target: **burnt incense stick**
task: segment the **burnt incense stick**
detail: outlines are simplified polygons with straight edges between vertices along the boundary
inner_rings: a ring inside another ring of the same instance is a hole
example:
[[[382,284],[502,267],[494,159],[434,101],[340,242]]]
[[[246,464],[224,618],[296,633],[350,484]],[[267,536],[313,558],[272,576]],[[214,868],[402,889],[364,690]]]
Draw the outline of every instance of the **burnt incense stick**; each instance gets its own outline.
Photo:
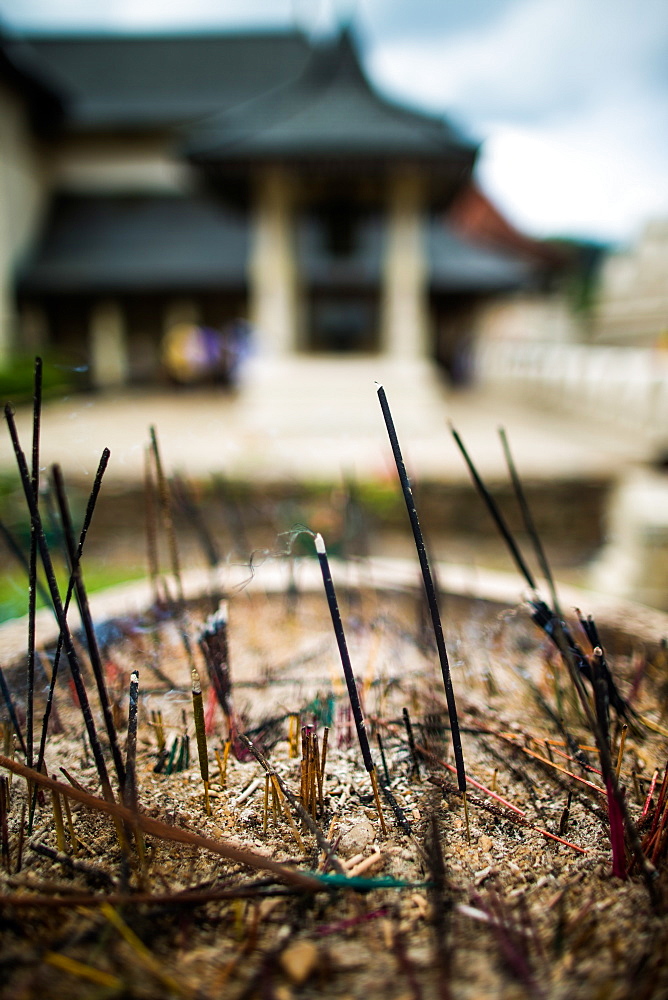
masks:
[[[325,544],[321,535],[317,534],[314,540],[322,574],[324,587],[341,660],[363,760],[366,769],[370,778],[383,834],[387,832],[379,797],[376,772],[370,749],[357,688],[350,659],[326,550]]]
[[[23,753],[27,758],[27,748],[10,691],[6,681],[2,667],[0,667],[0,689],[11,720],[12,726],[20,744]]]
[[[457,431],[451,426],[452,435],[464,458],[476,488],[501,534],[518,569],[533,592],[533,596],[529,603],[532,609],[532,617],[535,623],[548,634],[564,657],[569,657],[577,670],[592,683],[592,671],[588,660],[573,638],[564,621],[537,596],[537,589],[535,581],[505,520],[496,502],[483,482],[472,460]],[[610,702],[621,716],[627,715],[627,705],[617,690],[607,665],[604,663],[602,668],[604,673]]]
[[[53,817],[56,834],[57,850],[63,854],[67,854],[62,805],[57,791],[53,790],[51,792]]]
[[[518,569],[532,591],[536,593],[537,589],[534,577],[529,569],[511,532],[495,500],[481,479],[460,436],[452,425],[450,429],[453,437],[464,459],[475,486],[504,540]]]
[[[226,601],[222,601],[218,610],[207,619],[199,635],[198,641],[217,700],[226,718],[229,738],[236,738],[236,725],[231,700],[232,687],[227,633],[228,629],[228,607]]]
[[[376,737],[379,751],[383,768],[384,784],[388,787],[391,783],[382,737],[380,733],[376,733]]]
[[[74,590],[88,646],[88,653],[96,684],[108,739],[120,788],[124,788],[125,778],[125,767],[121,753],[115,724],[104,677],[104,671],[87,594],[83,578],[80,559],[75,546],[73,527],[61,469],[56,463],[52,468],[52,483],[58,506],[70,572],[74,578]]]
[[[187,517],[197,536],[208,564],[213,569],[221,563],[221,555],[212,534],[209,530],[201,510],[193,495],[191,487],[181,475],[175,473],[171,478],[172,491],[179,505]]]
[[[125,772],[125,780],[123,790],[123,802],[130,808],[136,811],[138,803],[137,796],[136,769],[136,752],[138,709],[139,673],[136,669],[131,673],[129,693],[128,727],[127,734]]]
[[[499,428],[499,434],[516,498],[518,502],[526,530],[532,542],[536,557],[549,588],[553,607],[557,615],[561,618],[561,612],[554,578],[530,509],[522,483],[513,458],[506,433],[504,428]]]
[[[432,575],[410,483],[401,451],[394,423],[383,386],[379,384],[377,392],[393,454],[414,538],[430,612],[445,691],[451,730],[452,743],[457,772],[457,780],[462,794],[466,794],[466,776],[456,704],[449,663],[443,632],[437,594]]]
[[[151,425],[150,430],[151,449],[154,461],[158,491],[158,497],[170,555],[171,566],[177,589],[179,608],[181,612],[185,603],[177,544],[172,512],[172,508],[167,480],[163,468],[160,450],[155,427]]]
[[[9,779],[3,775],[0,780],[0,854],[4,868],[9,873],[11,870],[11,866],[8,817],[9,813]]]
[[[200,772],[203,784],[205,797],[205,809],[207,816],[211,814],[209,794],[209,779],[208,756],[203,703],[200,679],[197,670],[193,667],[191,671],[192,681],[192,698]]]
[[[105,448],[100,459],[87,505],[80,534],[75,561],[77,566],[82,556],[88,531],[90,526],[101,487],[103,475],[107,467],[110,455],[110,450]],[[41,771],[43,765],[49,721],[52,709],[56,682],[65,636],[61,627],[58,639],[43,719],[37,765],[37,770]],[[74,589],[74,576],[71,572],[62,613],[66,620],[71,599]],[[58,615],[53,608],[58,621]]]
[[[38,553],[37,540],[34,528],[31,523],[30,538],[29,563],[28,617],[27,681],[26,686],[26,762],[29,767],[33,767],[35,651],[36,580],[37,576],[37,557]],[[39,460],[42,393],[42,360],[38,356],[35,360],[34,376],[32,454],[31,459],[31,483],[36,502],[39,496]]]
[[[280,780],[275,770],[271,767],[262,753],[245,734],[240,734],[239,740],[250,752],[263,769],[265,773],[269,775],[280,805],[283,809],[284,815],[289,824],[294,837],[300,850],[304,850],[304,844],[290,811],[289,804],[293,805],[307,824],[311,826],[314,831],[318,836],[318,829],[302,806],[300,800],[290,792],[286,785]]]
[[[405,706],[402,711],[402,716],[407,735],[411,755],[415,774],[418,780],[420,780],[420,773],[419,758],[417,753],[412,725],[408,710]]]
[[[154,602],[156,606],[160,605],[162,597],[159,584],[159,565],[157,519],[155,489],[151,459],[152,454],[150,446],[145,449],[144,456],[144,486],[145,508],[145,521],[148,573],[154,596]]]
[[[113,799],[106,763],[95,725],[82,676],[80,666],[61,599],[50,553],[37,504],[33,492],[25,457],[20,445],[13,412],[9,404],[5,408],[5,414],[26,500],[32,522],[35,526],[39,550],[53,605],[63,637],[63,643],[67,656],[85,724],[105,798]]]
[[[189,666],[191,670],[195,667],[193,652],[187,625],[185,619],[186,604],[181,572],[169,487],[164,471],[155,426],[150,426],[151,447],[154,460],[158,490],[158,497],[169,550],[173,576],[176,584],[177,592],[176,609],[180,627],[179,631]]]

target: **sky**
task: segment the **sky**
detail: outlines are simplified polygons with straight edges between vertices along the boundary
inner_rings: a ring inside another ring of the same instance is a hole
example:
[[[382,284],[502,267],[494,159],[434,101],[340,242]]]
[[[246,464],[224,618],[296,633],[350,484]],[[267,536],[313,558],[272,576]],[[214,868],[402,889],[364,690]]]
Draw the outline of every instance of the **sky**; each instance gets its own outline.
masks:
[[[344,21],[354,24],[369,77],[387,96],[447,117],[482,145],[476,176],[480,185],[513,224],[536,237],[564,235],[623,245],[634,242],[649,219],[668,216],[668,2],[662,0],[288,0],[109,0],[94,6],[87,0],[0,0],[0,22],[14,30],[199,30],[296,25],[313,34],[327,34]]]

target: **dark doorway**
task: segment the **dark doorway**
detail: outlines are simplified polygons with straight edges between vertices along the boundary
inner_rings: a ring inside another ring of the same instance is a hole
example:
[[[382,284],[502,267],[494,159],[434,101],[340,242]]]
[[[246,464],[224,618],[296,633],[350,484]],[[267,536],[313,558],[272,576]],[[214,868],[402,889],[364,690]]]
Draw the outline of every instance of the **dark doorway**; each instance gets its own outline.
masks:
[[[339,353],[363,353],[376,351],[378,342],[378,310],[376,297],[359,294],[329,293],[319,295],[315,294],[311,297],[308,330],[308,348],[316,352]]]

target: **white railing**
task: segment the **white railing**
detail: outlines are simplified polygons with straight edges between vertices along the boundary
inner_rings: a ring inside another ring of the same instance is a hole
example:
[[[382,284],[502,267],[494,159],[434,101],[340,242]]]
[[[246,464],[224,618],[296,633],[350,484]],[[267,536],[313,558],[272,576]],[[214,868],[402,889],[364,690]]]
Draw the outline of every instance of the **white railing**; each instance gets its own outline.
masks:
[[[649,348],[615,347],[537,342],[490,341],[479,346],[476,356],[476,371],[479,384],[540,406],[564,410],[640,434],[649,442],[668,444],[668,353]]]

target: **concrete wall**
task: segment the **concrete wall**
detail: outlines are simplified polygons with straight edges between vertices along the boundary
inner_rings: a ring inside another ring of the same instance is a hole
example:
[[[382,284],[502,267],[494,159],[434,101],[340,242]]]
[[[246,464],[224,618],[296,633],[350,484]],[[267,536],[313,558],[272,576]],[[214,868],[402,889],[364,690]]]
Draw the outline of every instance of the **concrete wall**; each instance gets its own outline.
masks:
[[[668,448],[668,350],[576,344],[555,344],[536,342],[487,341],[478,345],[476,367],[479,383],[497,392],[528,401],[540,408],[550,408],[580,415],[588,420],[614,426],[637,435],[638,452]]]
[[[644,346],[654,345],[668,338],[668,219],[654,221],[647,225],[636,246],[609,257],[602,272],[593,332],[596,341],[602,343]]]
[[[550,295],[521,293],[511,296],[506,295],[497,297],[478,309],[476,320],[476,337],[479,342],[527,342],[572,343],[581,339],[581,327],[564,296],[558,293]]]
[[[14,269],[34,236],[45,208],[49,185],[48,171],[43,153],[30,131],[22,102],[12,91],[0,86],[0,365],[6,363],[10,353],[18,347],[17,318],[12,290]]]

